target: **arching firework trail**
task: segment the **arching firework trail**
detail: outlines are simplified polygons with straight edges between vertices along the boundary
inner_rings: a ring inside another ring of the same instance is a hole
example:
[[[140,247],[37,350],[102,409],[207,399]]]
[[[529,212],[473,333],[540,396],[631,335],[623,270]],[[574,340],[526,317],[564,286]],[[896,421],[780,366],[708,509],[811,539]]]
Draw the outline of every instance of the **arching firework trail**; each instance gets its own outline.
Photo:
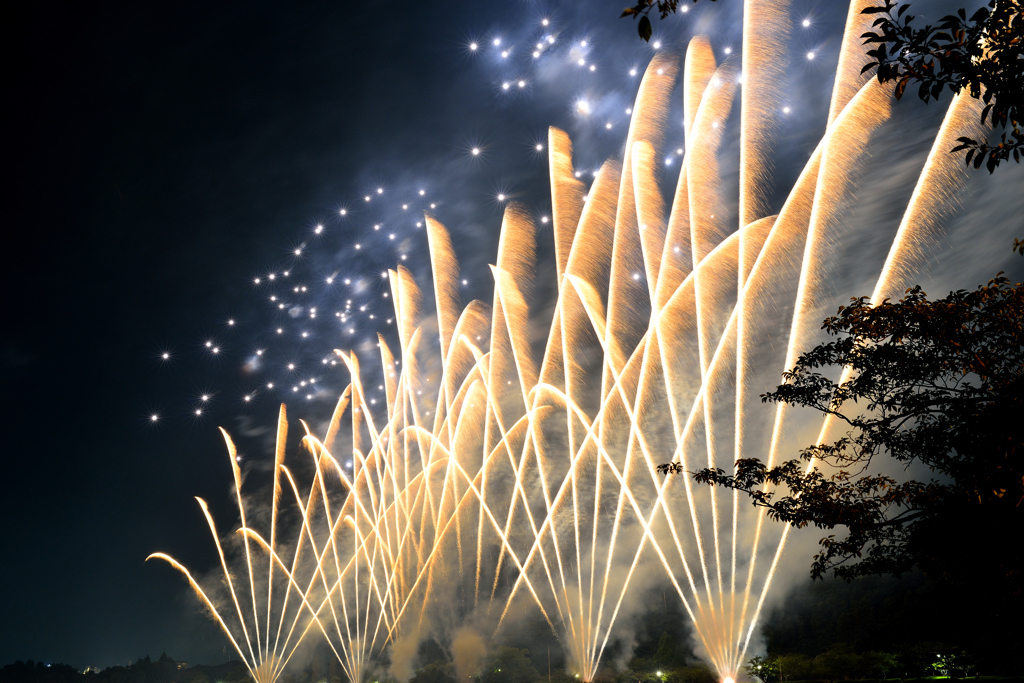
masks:
[[[661,478],[656,465],[672,460],[684,468],[729,467],[742,455],[772,463],[798,445],[795,419],[781,403],[773,412],[756,406],[759,397],[815,338],[816,323],[835,300],[827,288],[829,252],[871,135],[889,117],[889,91],[850,66],[861,24],[858,1],[851,8],[827,128],[776,216],[766,214],[773,112],[779,107],[779,35],[789,29],[785,8],[777,2],[747,2],[743,46],[747,61],[717,63],[706,37],[693,38],[683,59],[661,52],[649,63],[634,104],[623,156],[603,164],[588,192],[575,169],[568,134],[552,127],[548,139],[556,297],[543,348],[535,342],[529,302],[536,286],[537,225],[524,206],[507,204],[493,273],[493,299],[461,305],[458,262],[448,229],[429,212],[422,221],[429,241],[432,296],[425,297],[411,271],[401,265],[382,274],[393,310],[395,340],[379,335],[381,401],[367,397],[356,354],[341,349],[325,361],[346,367],[350,378],[322,440],[305,431],[313,475],[304,493],[283,460],[287,424],[281,412],[269,536],[247,524],[238,465],[229,439],[247,578],[234,580],[206,505],[229,591],[227,609],[209,597],[178,562],[157,553],[186,574],[258,681],[275,681],[302,640],[315,632],[326,639],[352,681],[359,681],[384,648],[413,645],[428,634],[437,615],[505,628],[519,604],[532,604],[557,636],[582,680],[593,681],[629,597],[659,573],[672,585],[706,656],[722,677],[734,677],[745,660],[787,536],[734,494],[694,486],[688,476]],[[978,119],[975,101],[959,97],[950,108],[878,277],[875,297],[891,296],[907,285],[920,249],[960,180],[945,150]],[[663,158],[670,99],[681,75],[687,148],[675,191],[663,193],[655,166]],[[739,225],[729,220],[729,185],[722,177],[723,134],[736,98],[740,98]],[[278,510],[285,500],[300,513],[284,544]]]

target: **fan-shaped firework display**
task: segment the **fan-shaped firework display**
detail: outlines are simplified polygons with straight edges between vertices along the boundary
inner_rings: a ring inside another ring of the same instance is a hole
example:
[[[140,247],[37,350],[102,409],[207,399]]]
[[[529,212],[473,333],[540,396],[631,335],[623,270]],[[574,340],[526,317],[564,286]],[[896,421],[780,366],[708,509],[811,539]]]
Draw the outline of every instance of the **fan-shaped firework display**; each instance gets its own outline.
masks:
[[[746,61],[718,63],[706,38],[693,38],[683,60],[659,52],[648,66],[635,101],[623,156],[604,163],[588,190],[575,172],[570,136],[552,127],[548,140],[555,272],[536,272],[537,226],[524,206],[507,205],[493,267],[494,299],[461,305],[459,268],[448,229],[429,214],[424,218],[433,282],[420,284],[403,265],[385,272],[398,343],[379,335],[382,401],[369,400],[357,355],[344,350],[323,361],[345,366],[350,377],[325,434],[303,438],[315,466],[312,481],[302,486],[284,460],[287,423],[282,408],[269,528],[258,533],[245,511],[239,466],[228,438],[241,519],[245,566],[242,579],[220,552],[229,591],[224,601],[211,598],[188,576],[258,681],[275,681],[304,638],[324,637],[352,680],[358,682],[385,648],[407,648],[427,636],[439,613],[500,632],[527,604],[541,613],[582,680],[593,681],[629,595],[658,574],[668,581],[691,621],[701,650],[722,677],[735,676],[745,659],[787,536],[733,493],[694,485],[690,476],[662,477],[655,466],[677,460],[684,468],[731,467],[738,457],[758,457],[770,464],[829,429],[826,423],[808,437],[784,406],[760,408],[760,397],[816,338],[818,321],[836,299],[827,289],[828,254],[871,133],[889,116],[889,91],[860,72],[861,1],[851,6],[825,134],[776,215],[767,215],[771,120],[778,107],[779,53],[788,20],[778,3],[747,2],[742,51]],[[919,247],[959,177],[948,149],[978,121],[977,101],[959,97],[950,106],[876,283],[875,299],[899,294],[915,266]],[[681,76],[687,146],[677,185],[666,201],[657,179],[671,95]],[[733,110],[740,138],[739,226],[730,224],[726,205],[737,201],[718,169],[724,131]],[[555,284],[550,324],[541,336],[529,305],[541,280]],[[301,511],[299,523],[283,525],[280,506]]]

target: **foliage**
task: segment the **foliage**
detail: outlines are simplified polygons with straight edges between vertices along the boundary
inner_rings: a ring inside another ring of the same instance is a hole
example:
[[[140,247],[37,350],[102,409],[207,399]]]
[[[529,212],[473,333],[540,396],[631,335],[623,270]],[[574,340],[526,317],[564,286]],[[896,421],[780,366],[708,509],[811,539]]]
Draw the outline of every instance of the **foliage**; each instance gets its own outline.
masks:
[[[652,10],[656,9],[662,19],[677,11],[680,0],[638,0],[635,6],[625,8],[620,18],[631,16],[635,19],[639,18],[637,26],[638,32],[641,38],[646,41],[650,40],[652,33],[652,26],[648,15]],[[698,0],[691,0],[694,4]]]
[[[496,652],[489,656],[485,662],[477,679],[480,683],[533,683],[540,679],[540,675],[530,660],[528,650],[508,647],[500,647]]]
[[[444,661],[433,661],[428,663],[416,671],[415,675],[410,679],[410,683],[456,683],[456,677],[453,665]]]
[[[748,661],[744,668],[745,673],[750,677],[755,678],[763,683],[776,683],[779,679],[778,661],[776,659],[760,656],[755,656]]]
[[[974,292],[960,291],[930,302],[920,287],[911,288],[901,301],[871,304],[862,296],[824,321],[823,329],[836,338],[802,355],[779,388],[762,396],[762,401],[811,407],[849,428],[836,442],[815,444],[803,450],[800,457],[770,468],[758,459],[738,459],[734,475],[717,468],[696,472],[696,481],[743,491],[774,520],[800,527],[847,528],[846,537],[825,536],[810,570],[815,579],[830,571],[843,579],[872,574],[902,575],[916,565],[957,582],[985,574],[1020,599],[1020,568],[1003,552],[1002,531],[1024,520],[1024,470],[1019,457],[1022,435],[1018,422],[1024,409],[1024,288],[1000,275]],[[942,479],[898,481],[889,476],[863,474],[879,454],[887,454],[905,467],[924,465]],[[820,368],[848,368],[853,374],[838,383],[816,371]],[[814,465],[819,461],[837,468],[830,476]],[[678,464],[661,465],[662,471],[679,471]],[[789,493],[776,496],[783,485]]]
[[[1002,162],[1012,158],[1019,163],[1024,144],[1022,121],[1024,114],[1024,7],[1019,0],[990,0],[987,7],[980,8],[968,19],[964,9],[942,18],[936,26],[912,27],[914,16],[906,12],[911,5],[885,0],[885,5],[866,8],[863,13],[880,14],[873,24],[875,30],[864,34],[865,44],[877,46],[866,53],[873,60],[864,66],[863,72],[876,67],[880,83],[895,82],[894,95],[899,100],[909,84],[918,84],[918,96],[925,102],[938,98],[945,89],[958,93],[966,89],[972,97],[984,100],[982,123],[988,121],[1004,130],[1000,141],[993,147],[965,136],[958,139],[960,144],[951,151],[967,151],[965,162],[979,168],[984,162],[990,173]]]

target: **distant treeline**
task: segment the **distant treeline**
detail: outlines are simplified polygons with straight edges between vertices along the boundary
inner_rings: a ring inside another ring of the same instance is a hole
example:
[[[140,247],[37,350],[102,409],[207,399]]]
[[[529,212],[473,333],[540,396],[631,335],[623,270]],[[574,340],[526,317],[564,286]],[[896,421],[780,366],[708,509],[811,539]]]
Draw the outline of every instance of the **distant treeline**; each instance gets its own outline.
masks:
[[[95,672],[82,673],[73,666],[57,663],[47,664],[30,660],[6,665],[0,671],[0,683],[250,683],[251,679],[244,664],[237,661],[216,665],[197,665],[179,669],[179,664],[164,654],[154,662],[148,655],[128,666],[114,666]]]
[[[760,652],[768,651],[761,665],[770,668],[769,683],[803,680],[911,679],[940,675],[1020,675],[1024,658],[1020,633],[996,632],[988,615],[1002,607],[982,598],[951,591],[918,573],[901,578],[865,577],[850,583],[828,579],[799,586],[781,603],[764,615]],[[703,664],[694,649],[690,625],[670,590],[653,590],[644,597],[645,610],[632,622],[631,652],[621,643],[610,643],[601,660],[605,663],[596,683],[718,683],[718,677]],[[147,655],[130,666],[117,666],[84,674],[69,665],[19,662],[0,668],[0,683],[242,683],[250,680],[242,662],[183,667],[165,654],[153,662]],[[475,683],[580,683],[547,626],[539,619],[511,630],[481,665]],[[280,683],[348,683],[340,665],[329,652],[317,651],[289,667]],[[429,638],[420,648],[416,670],[410,683],[457,683],[447,646]],[[363,683],[392,683],[380,670]]]

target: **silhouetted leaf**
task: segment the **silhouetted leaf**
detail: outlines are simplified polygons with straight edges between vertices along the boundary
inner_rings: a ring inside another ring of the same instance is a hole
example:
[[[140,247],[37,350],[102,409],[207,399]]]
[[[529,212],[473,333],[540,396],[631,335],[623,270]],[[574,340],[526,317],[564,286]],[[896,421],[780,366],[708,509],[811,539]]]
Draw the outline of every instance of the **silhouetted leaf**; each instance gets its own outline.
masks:
[[[638,25],[638,32],[640,37],[644,40],[649,42],[652,35],[652,27],[650,19],[646,16],[640,18]]]

